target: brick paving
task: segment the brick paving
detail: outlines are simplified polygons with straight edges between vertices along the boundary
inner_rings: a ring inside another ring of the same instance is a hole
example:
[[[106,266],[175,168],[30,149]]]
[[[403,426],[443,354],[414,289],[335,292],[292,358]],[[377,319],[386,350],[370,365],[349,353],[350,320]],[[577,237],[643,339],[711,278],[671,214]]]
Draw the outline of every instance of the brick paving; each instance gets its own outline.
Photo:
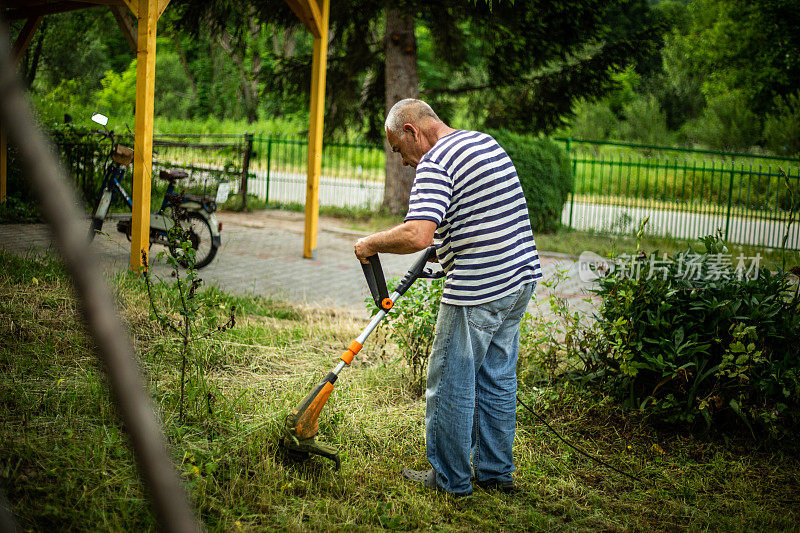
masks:
[[[316,258],[302,259],[304,227],[302,213],[272,210],[250,213],[218,213],[218,219],[223,223],[221,248],[212,263],[200,271],[205,282],[236,294],[251,294],[279,298],[300,306],[335,308],[360,316],[368,316],[363,303],[369,294],[360,266],[353,253],[353,244],[363,233],[342,229],[340,220],[321,217]],[[551,253],[540,251],[545,281],[551,279],[558,269],[568,269],[567,278],[558,286],[559,294],[567,300],[571,308],[591,312],[597,301],[586,302],[588,285],[577,278],[575,257]],[[16,254],[38,254],[53,247],[47,226],[42,224],[1,224],[0,229],[0,248]],[[109,275],[128,267],[130,244],[124,236],[116,231],[114,222],[107,222],[108,235],[98,235],[90,246]],[[413,261],[413,256],[381,255],[381,261],[387,279],[404,274]],[[157,259],[158,252],[166,249],[155,245],[151,250],[152,270],[156,276],[168,276],[168,267]],[[536,292],[538,301],[542,304],[551,290],[539,282]],[[548,305],[540,305],[539,309],[546,314]]]

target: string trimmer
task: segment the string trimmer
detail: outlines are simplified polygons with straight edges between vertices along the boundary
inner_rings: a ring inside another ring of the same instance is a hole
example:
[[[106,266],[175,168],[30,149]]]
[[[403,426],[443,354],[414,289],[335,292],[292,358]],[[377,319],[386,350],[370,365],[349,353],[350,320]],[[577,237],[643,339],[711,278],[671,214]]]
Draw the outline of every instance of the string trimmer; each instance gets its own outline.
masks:
[[[371,294],[379,310],[359,336],[351,343],[341,356],[338,364],[288,415],[280,443],[291,457],[300,460],[308,459],[313,453],[334,460],[337,469],[341,466],[337,448],[315,441],[319,430],[318,418],[333,389],[340,372],[351,363],[365,341],[391,309],[395,303],[410,287],[419,278],[436,278],[444,276],[444,272],[440,271],[435,273],[425,267],[427,262],[436,258],[435,247],[431,246],[423,252],[396,287],[390,296],[377,253],[369,258],[369,263],[362,266]]]

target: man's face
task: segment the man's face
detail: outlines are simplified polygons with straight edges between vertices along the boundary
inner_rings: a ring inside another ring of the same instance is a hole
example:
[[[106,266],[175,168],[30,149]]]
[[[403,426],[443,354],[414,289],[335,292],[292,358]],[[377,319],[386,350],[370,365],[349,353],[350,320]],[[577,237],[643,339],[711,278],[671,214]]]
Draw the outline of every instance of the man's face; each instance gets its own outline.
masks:
[[[430,149],[420,131],[410,124],[406,124],[400,134],[396,135],[387,129],[386,132],[388,142],[392,149],[392,151],[400,154],[404,165],[416,168],[422,156]]]

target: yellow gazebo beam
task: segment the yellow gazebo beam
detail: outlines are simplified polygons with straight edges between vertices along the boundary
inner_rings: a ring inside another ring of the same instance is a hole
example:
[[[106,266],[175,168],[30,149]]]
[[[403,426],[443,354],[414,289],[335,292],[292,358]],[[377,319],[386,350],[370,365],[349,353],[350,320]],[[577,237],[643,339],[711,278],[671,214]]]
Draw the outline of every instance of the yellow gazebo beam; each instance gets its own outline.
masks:
[[[169,0],[124,0],[137,18],[138,27],[137,42],[137,71],[133,182],[133,199],[130,267],[133,271],[138,272],[142,266],[147,266],[147,261],[149,246],[153,132],[154,98],[157,22]]]
[[[111,6],[111,11],[127,42],[134,55],[138,50],[138,36],[137,21],[133,19],[124,5],[118,6]]]
[[[326,16],[324,25],[323,20],[322,8],[318,2],[325,0],[286,0],[287,4],[315,38],[320,37],[323,25],[327,32],[327,18]]]
[[[134,17],[138,19],[139,15],[139,10],[140,0],[124,0],[124,2],[128,7],[132,13]]]
[[[330,0],[286,0],[290,7],[314,36],[308,146],[308,160],[305,217],[305,234],[303,252],[304,258],[313,258],[316,252],[319,214],[319,184],[321,169],[326,74],[327,64],[327,53]]]

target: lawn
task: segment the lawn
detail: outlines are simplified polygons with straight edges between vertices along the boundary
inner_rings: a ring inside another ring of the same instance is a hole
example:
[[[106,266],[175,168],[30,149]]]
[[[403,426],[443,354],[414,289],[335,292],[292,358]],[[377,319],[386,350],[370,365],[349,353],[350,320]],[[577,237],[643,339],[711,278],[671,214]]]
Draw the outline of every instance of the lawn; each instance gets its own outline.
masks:
[[[343,465],[337,473],[330,462],[318,458],[299,465],[284,460],[276,444],[284,415],[336,362],[338,355],[365,323],[341,312],[303,309],[260,297],[241,297],[205,288],[212,315],[225,316],[235,304],[238,325],[194,344],[186,422],[178,424],[179,368],[176,337],[151,320],[143,282],[126,273],[110,280],[122,318],[130,330],[152,399],[158,407],[174,460],[200,519],[210,531],[267,530],[500,530],[627,531],[724,530],[733,531],[796,530],[799,517],[800,458],[793,443],[756,443],[739,436],[702,438],[674,428],[654,427],[635,413],[624,411],[601,394],[561,383],[535,388],[522,385],[519,393],[558,430],[582,448],[641,478],[636,482],[601,467],[569,449],[524,409],[518,412],[515,478],[520,491],[509,495],[479,490],[461,500],[415,487],[400,479],[401,466],[424,467],[424,400],[411,392],[406,365],[381,334],[369,341],[350,369],[345,369],[320,419],[321,439],[341,448]],[[58,262],[49,257],[20,259],[0,252],[0,480],[21,527],[27,530],[153,530],[155,524],[97,358],[80,319],[73,290]],[[174,292],[162,283],[155,290],[175,308]]]

